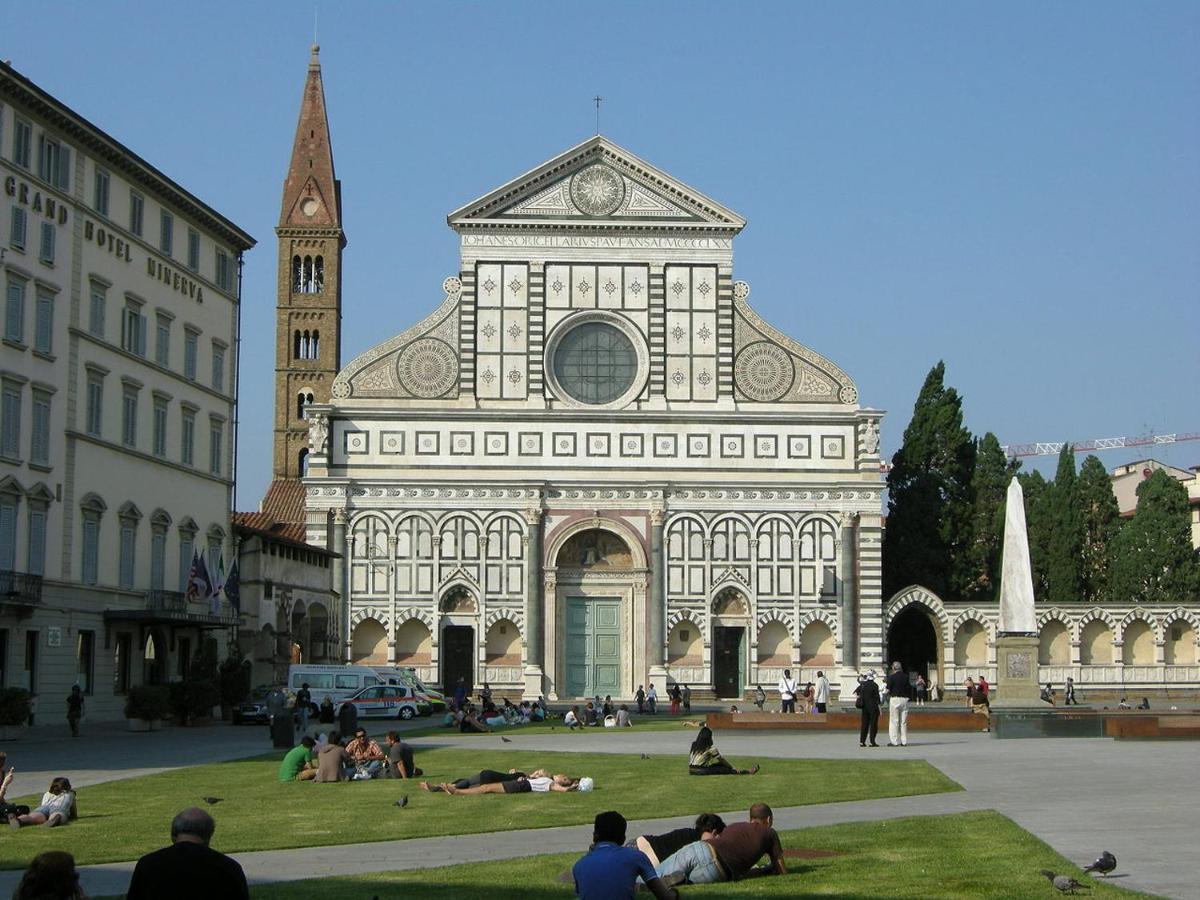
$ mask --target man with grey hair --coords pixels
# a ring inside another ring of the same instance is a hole
[[[127,894],[127,900],[208,900],[212,898],[230,898],[234,900],[249,900],[247,881],[241,866],[233,859],[208,847],[216,826],[213,818],[203,810],[193,807],[181,811],[171,822],[172,845],[141,857],[135,867]]]
[[[889,698],[889,741],[888,746],[907,746],[907,728],[908,710],[911,688],[908,675],[904,672],[900,661],[894,661],[891,666],[891,671],[886,680],[886,685]]]

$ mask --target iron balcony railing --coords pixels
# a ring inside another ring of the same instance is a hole
[[[7,603],[19,605],[34,605],[41,602],[43,581],[42,576],[9,570],[0,570],[0,603]]]

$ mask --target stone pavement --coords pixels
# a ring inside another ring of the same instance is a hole
[[[909,748],[860,749],[854,735],[845,733],[776,734],[728,733],[716,735],[722,752],[739,764],[779,757],[822,758],[924,758],[966,788],[960,793],[778,809],[779,827],[790,828],[891,817],[997,809],[1077,863],[1086,864],[1106,848],[1119,857],[1120,885],[1172,897],[1196,896],[1194,839],[1200,828],[1200,809],[1194,801],[1191,774],[1195,770],[1196,743],[1115,741],[1104,739],[1034,739],[998,741],[985,734],[914,733]],[[419,867],[581,849],[589,842],[590,826],[580,826],[370,844],[236,854],[252,881],[264,882]],[[187,756],[173,763],[179,766],[267,751],[264,728],[175,729],[155,735],[98,734],[88,743],[88,760],[121,758],[126,765],[88,771],[91,782],[170,768],[172,751]],[[421,743],[495,749],[496,753],[564,750],[682,756],[691,737],[677,732],[637,732],[522,736],[519,731],[508,732],[509,745],[494,737],[462,737],[452,734],[416,740]],[[122,893],[133,863],[84,867],[83,886],[93,896]],[[685,817],[636,824],[637,831],[676,827],[689,820]],[[12,891],[20,873],[0,871],[0,897]],[[160,736],[158,742],[139,745],[129,740]],[[739,810],[722,812],[735,819],[746,814]],[[16,758],[17,744],[7,748]]]

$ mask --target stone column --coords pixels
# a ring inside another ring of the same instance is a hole
[[[525,684],[524,699],[535,700],[544,693],[544,654],[545,638],[542,557],[542,526],[543,510],[539,507],[528,507],[524,512],[526,531],[523,541],[526,561],[525,652],[525,663],[523,675]]]
[[[665,571],[663,551],[663,539],[665,511],[662,507],[652,507],[649,514],[651,527],[649,587],[647,596],[649,636],[648,640],[649,676],[651,680],[657,679],[663,685],[667,674],[665,666],[665,646],[666,642],[665,625]]]
[[[850,697],[856,685],[860,656],[860,616],[857,571],[859,517],[857,513],[848,512],[841,515],[840,522],[839,573],[839,635],[842,647],[842,661],[839,676],[840,685],[839,696],[843,698]]]
[[[336,507],[333,511],[333,528],[331,548],[338,555],[331,559],[331,569],[332,587],[339,597],[342,629],[342,638],[344,642],[342,662],[349,662],[352,637],[349,624],[350,618],[350,598],[347,588],[348,580],[347,576],[351,550],[349,544],[347,528],[347,509]]]

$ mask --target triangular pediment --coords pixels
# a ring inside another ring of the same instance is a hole
[[[450,214],[447,221],[454,228],[470,228],[493,223],[499,227],[557,227],[565,225],[582,228],[657,227],[738,232],[746,225],[742,217],[599,135],[552,159]]]
[[[319,226],[335,224],[328,198],[326,198],[319,182],[316,178],[309,176],[302,187],[297,193],[285,220],[286,224],[296,226]]]

